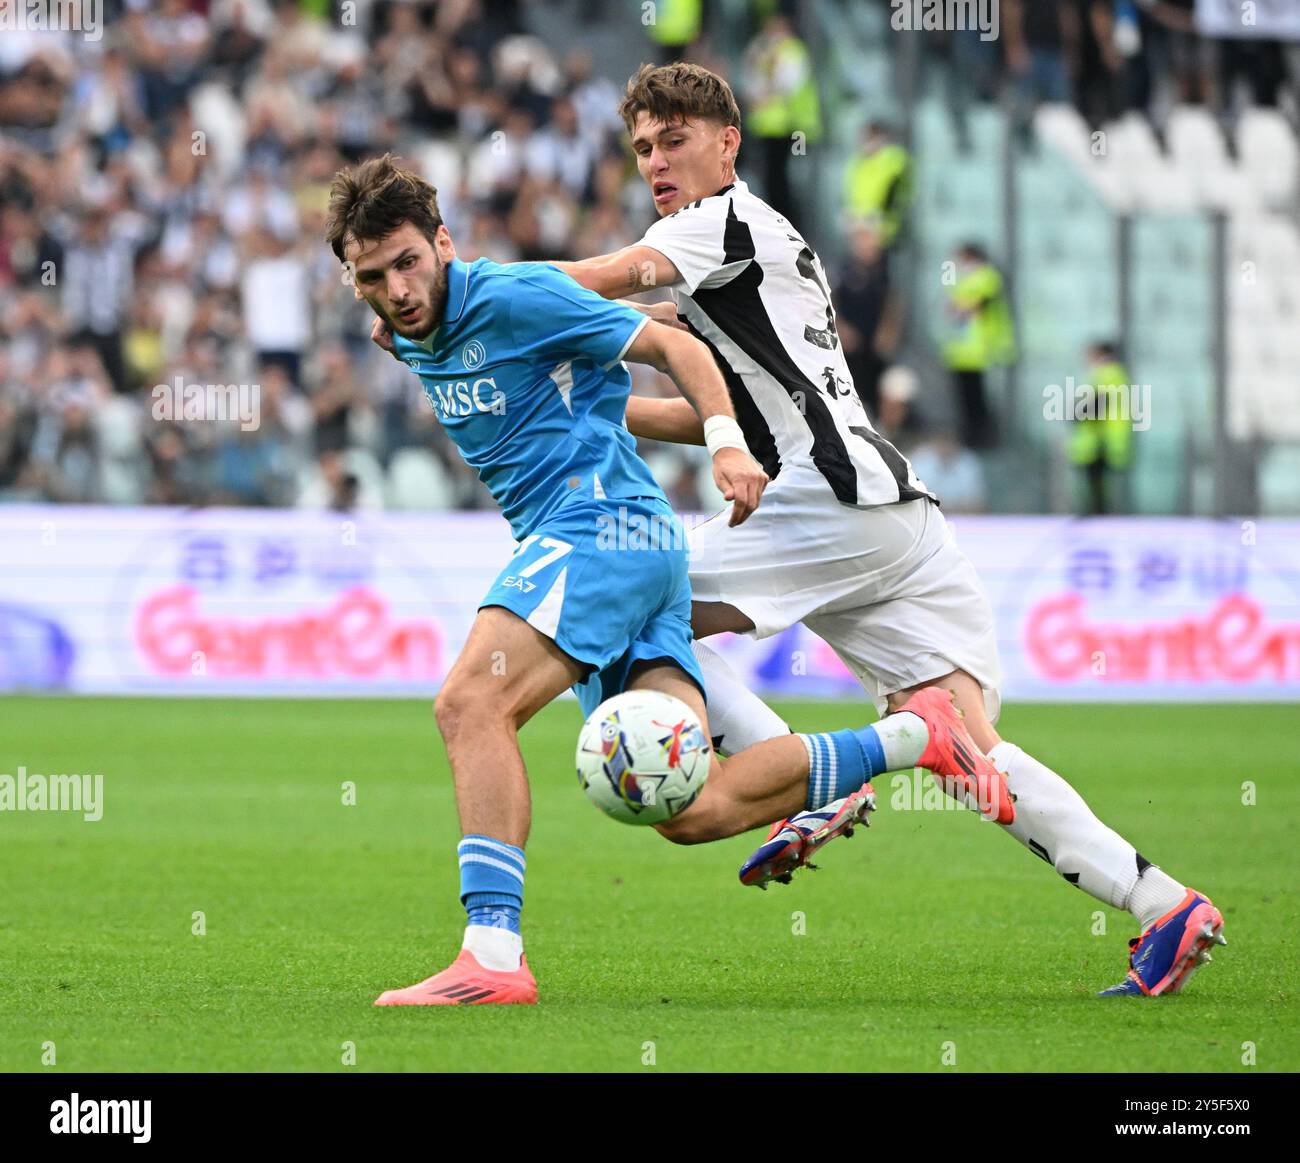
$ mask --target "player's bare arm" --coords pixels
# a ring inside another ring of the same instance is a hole
[[[576,262],[557,262],[549,264],[568,274],[583,286],[596,291],[606,298],[617,299],[655,321],[675,329],[688,330],[678,319],[676,305],[670,302],[640,303],[621,299],[621,295],[635,293],[671,284],[679,278],[675,266],[659,252],[644,246],[634,246],[613,254]],[[372,322],[370,337],[375,344],[396,358],[391,327],[384,318],[378,317]],[[615,273],[625,260],[627,264],[627,272],[620,283]],[[659,280],[655,283],[643,285],[644,278]],[[702,439],[684,442],[703,443]],[[622,260],[625,255],[633,255],[630,259]],[[619,258],[620,264],[612,263]]]
[[[670,301],[658,301],[651,303],[639,303],[631,300],[619,299],[618,303],[641,313],[655,321],[675,329],[689,332],[690,328],[678,315],[676,305]]]
[[[734,503],[729,525],[740,525],[757,507],[769,478],[745,448],[726,385],[707,348],[693,336],[652,322],[642,328],[626,352],[626,358],[655,367],[671,377],[701,422],[703,440],[712,452],[714,480],[726,499]]]
[[[670,286],[679,281],[679,274],[675,265],[659,251],[646,245],[637,244],[609,254],[572,262],[557,262],[550,264],[567,274],[582,286],[607,298],[612,299]]]
[[[636,437],[670,443],[705,445],[704,426],[692,405],[685,398],[660,399],[630,396],[625,414],[626,424],[630,432]]]

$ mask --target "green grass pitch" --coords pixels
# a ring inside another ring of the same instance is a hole
[[[457,900],[456,821],[451,784],[427,704],[414,702],[97,700],[27,698],[0,700],[0,773],[103,772],[104,818],[94,823],[66,813],[0,813],[0,1069],[8,1071],[1126,1071],[1293,1071],[1300,1068],[1296,954],[1300,711],[1295,706],[1011,706],[1002,732],[1069,776],[1099,814],[1175,875],[1210,893],[1225,914],[1229,944],[1180,997],[1159,1002],[1093,998],[1121,977],[1132,920],[1073,889],[1015,842],[967,812],[892,810],[890,776],[877,780],[881,803],[873,827],[826,849],[821,870],[766,893],[740,887],[735,872],[758,834],[688,850],[601,817],[582,797],[572,771],[577,704],[555,704],[523,732],[535,800],[523,929],[543,998],[539,1007],[373,1009],[374,996],[445,967],[458,947],[464,917]],[[862,722],[862,706],[807,702],[780,707],[795,729],[830,729]],[[1243,781],[1255,784],[1255,805],[1243,804]],[[355,805],[344,804],[344,781],[355,783]]]

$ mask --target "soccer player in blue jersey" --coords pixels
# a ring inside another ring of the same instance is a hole
[[[576,689],[584,714],[623,689],[646,687],[673,695],[691,707],[708,733],[701,673],[692,651],[686,543],[670,507],[623,423],[631,383],[623,359],[649,363],[670,375],[701,417],[717,484],[733,505],[730,522],[739,525],[757,508],[768,477],[746,450],[722,376],[701,341],[585,289],[549,265],[459,261],[430,184],[384,156],[337,174],[332,188],[327,238],[363,297],[392,331],[394,353],[418,374],[447,432],[495,496],[519,546],[483,599],[467,641],[436,699],[435,713],[453,774],[461,827],[461,899],[469,915],[462,950],[451,967],[415,985],[381,994],[380,1005],[533,1003],[538,993],[524,956],[519,924],[530,813],[528,781],[516,738],[519,727],[567,688]],[[723,761],[714,756],[707,782],[695,804],[659,829],[671,839],[692,842],[730,835],[859,790],[872,775],[917,763],[948,776],[993,815],[1011,806],[996,801],[996,770],[970,764],[975,750],[946,692],[930,691],[881,723],[861,730],[774,738]],[[649,551],[633,548],[635,540],[600,535],[621,523],[676,531]]]

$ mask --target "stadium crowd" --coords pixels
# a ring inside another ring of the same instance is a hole
[[[1300,46],[1260,35],[1237,39],[1209,37],[1198,32],[1194,0],[1000,0],[1001,34],[996,40],[983,40],[976,31],[929,38],[926,45],[950,58],[958,85],[957,99],[996,100],[1006,95],[1027,116],[1037,102],[1072,102],[1095,128],[1132,110],[1147,116],[1160,134],[1174,105],[1203,105],[1213,110],[1229,131],[1246,104],[1289,109],[1293,118],[1300,110]],[[1249,24],[1252,6],[1242,6],[1241,21]]]
[[[621,79],[602,75],[580,49],[560,58],[526,31],[521,0],[104,0],[105,35],[9,31],[0,40],[0,500],[417,508],[483,507],[490,499],[447,441],[412,374],[368,342],[369,310],[357,301],[321,236],[330,177],[339,166],[390,148],[432,178],[462,258],[541,260],[600,254],[634,241],[654,217],[616,116]],[[942,356],[952,376],[958,421],[936,429],[918,410],[917,375],[898,363],[907,312],[889,278],[890,250],[905,243],[911,160],[884,124],[871,123],[845,175],[843,234],[831,273],[846,356],[871,415],[956,511],[984,507],[980,461],[972,452],[998,440],[983,398],[983,372],[1014,357],[1011,315],[998,271],[975,246],[950,309],[986,350],[956,345]],[[1011,85],[1026,101],[1072,99],[1096,119],[1167,96],[1224,100],[1233,79],[1249,76],[1258,102],[1294,101],[1281,45],[1236,46],[1212,63],[1186,25],[1184,1],[1077,0],[1049,6],[1006,0],[1006,35],[986,44],[975,33],[930,41],[952,57],[952,74],[986,100]],[[806,48],[776,2],[754,2],[748,45],[732,79],[758,125],[747,125],[741,172],[801,217],[784,169],[789,159],[775,78],[788,77],[785,101],[803,126],[818,119]],[[702,451],[648,444],[643,451],[680,509],[708,508],[718,500]],[[159,404],[202,385],[248,385],[257,404],[256,422],[203,419]],[[662,57],[687,56],[727,73],[700,38],[706,8],[696,1],[667,5],[656,35]],[[670,384],[646,368],[633,368],[635,391],[670,392]]]
[[[368,341],[369,317],[322,238],[330,177],[343,164],[390,148],[432,176],[461,257],[534,260],[602,253],[634,241],[654,215],[622,138],[618,87],[579,50],[560,60],[522,29],[517,0],[474,0],[322,6],[310,0],[130,0],[110,8],[102,41],[69,33],[6,33],[0,56],[0,499],[78,502],[478,508],[490,499],[445,438],[413,375]],[[677,505],[694,509],[711,487],[701,451],[656,449],[656,468]],[[184,392],[207,385],[248,385],[258,413],[252,424],[168,408]],[[634,369],[639,392],[669,390],[649,369]]]

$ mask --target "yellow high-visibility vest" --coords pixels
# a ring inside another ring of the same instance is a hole
[[[655,16],[654,23],[646,27],[651,39],[660,44],[670,46],[679,46],[691,43],[699,38],[702,22],[702,0],[656,0],[654,11]]]
[[[911,198],[911,156],[903,146],[892,142],[869,155],[859,157],[850,163],[845,175],[845,206],[853,216],[871,222],[877,227],[883,245],[888,246],[892,243],[902,225],[903,217]]]
[[[767,138],[786,137],[801,131],[808,141],[816,141],[821,135],[820,103],[808,50],[801,40],[792,36],[783,39],[771,51],[773,58],[767,63],[773,75],[788,66],[799,65],[804,79],[794,91],[787,95],[775,94],[751,106],[747,127],[758,136]]]
[[[960,279],[953,288],[951,298],[954,305],[962,309],[975,311],[966,320],[960,336],[944,345],[944,359],[949,368],[962,371],[979,371],[1013,362],[1016,356],[1014,326],[1003,288],[1002,275],[990,264],[983,264]]]
[[[1116,360],[1094,368],[1089,377],[1096,394],[1094,418],[1079,420],[1074,424],[1069,443],[1069,455],[1072,462],[1080,466],[1093,463],[1101,457],[1111,469],[1124,469],[1129,466],[1132,450],[1132,417],[1128,413],[1130,382],[1125,367]]]

